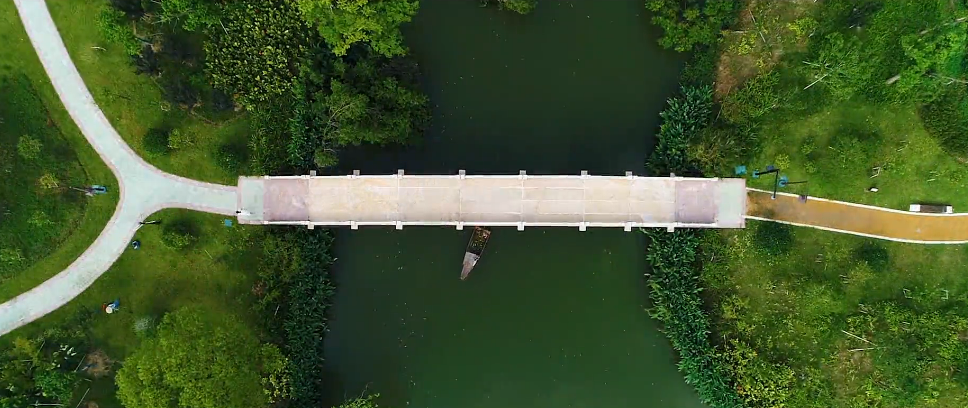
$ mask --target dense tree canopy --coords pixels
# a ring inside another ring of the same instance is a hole
[[[699,45],[710,45],[716,43],[721,30],[733,18],[738,2],[733,0],[648,0],[645,7],[653,13],[652,21],[663,30],[663,35],[659,42],[663,47],[682,52],[689,51]]]
[[[277,96],[290,92],[309,47],[308,28],[298,16],[298,12],[288,1],[266,0],[253,0],[231,3],[224,12],[219,24],[209,29],[210,39],[205,45],[207,71],[212,82],[215,86],[233,95],[244,106],[251,109],[255,104],[266,102]]]
[[[358,43],[367,43],[378,53],[388,57],[402,55],[406,53],[399,27],[402,23],[409,22],[419,7],[417,0],[298,0],[298,6],[305,20],[318,28],[319,32],[336,55],[341,56],[346,55],[351,45]]]
[[[77,351],[75,345],[82,333],[76,332],[69,332],[53,329],[47,331],[44,335],[36,338],[15,338],[0,356],[0,408],[22,408],[33,404],[48,405],[61,405],[69,403],[73,395],[74,390],[80,379],[74,369],[82,357]]]
[[[258,340],[238,321],[233,318],[221,317],[217,319],[205,316],[195,309],[183,308],[166,315],[156,331],[156,336],[145,340],[134,353],[126,359],[123,367],[117,372],[118,397],[127,408],[221,408],[226,407],[259,408],[267,406],[267,399],[261,384],[260,371],[260,349]]]

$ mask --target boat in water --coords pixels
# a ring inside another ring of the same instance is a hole
[[[463,260],[461,275],[461,280],[465,280],[480,259],[483,252],[489,239],[491,231],[485,227],[475,227],[475,228],[466,248]]]

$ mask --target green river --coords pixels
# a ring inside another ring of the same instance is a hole
[[[382,394],[381,402],[392,407],[446,408],[645,407],[667,408],[703,406],[677,371],[671,347],[644,310],[647,306],[643,235],[620,230],[535,229],[495,229],[484,257],[467,281],[459,281],[460,262],[470,232],[438,227],[408,227],[401,231],[385,228],[338,231],[335,276],[339,288],[328,337],[326,378],[334,402],[364,392]],[[562,174],[622,174],[629,169],[641,175],[666,97],[675,92],[683,58],[656,46],[657,31],[648,24],[642,0],[542,0],[534,14],[523,16],[480,6],[476,0],[421,0],[421,10],[404,32],[413,57],[419,62],[434,112],[433,124],[420,144],[398,149],[364,149],[348,153],[343,165],[369,174],[394,172],[399,168],[413,174],[497,173]]]

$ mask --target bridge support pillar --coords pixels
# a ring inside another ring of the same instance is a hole
[[[527,177],[526,171],[524,170],[520,170],[519,173],[519,178],[522,179],[526,179]]]
[[[466,170],[461,169],[458,173],[460,179],[464,179],[466,176]]]
[[[631,222],[627,222],[624,227],[624,231],[627,232],[631,232],[632,230],[632,224]]]
[[[459,230],[457,231],[463,230],[464,224],[463,226],[463,222],[457,222],[456,226],[456,230]]]
[[[579,223],[579,231],[583,231],[583,232],[587,230],[587,224],[586,222],[583,222]]]
[[[517,230],[519,231],[523,231],[525,228],[525,226],[523,222],[519,222],[517,226]]]
[[[396,230],[402,230],[403,228],[403,223],[401,221],[397,221],[395,225]]]
[[[675,231],[675,227],[673,226],[668,226],[667,228],[667,232],[673,232]]]
[[[355,221],[351,221],[350,224],[351,230],[356,230],[358,229],[358,225]]]
[[[307,227],[309,230],[313,230],[315,226],[313,223],[309,222],[308,224],[307,222]]]

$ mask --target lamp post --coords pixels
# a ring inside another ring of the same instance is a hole
[[[765,174],[773,173],[775,175],[773,193],[772,191],[771,199],[776,199],[777,190],[779,183],[779,174],[780,168],[769,168],[768,170],[762,171],[758,171],[754,173],[755,177]]]

